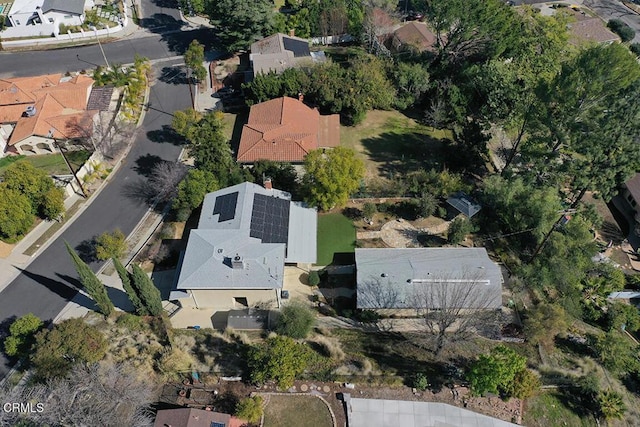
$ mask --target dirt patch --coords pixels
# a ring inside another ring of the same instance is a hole
[[[0,241],[0,258],[6,258],[10,255],[12,251],[15,246],[15,244],[8,244],[4,242]]]

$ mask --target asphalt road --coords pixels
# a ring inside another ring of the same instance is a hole
[[[66,240],[73,247],[80,248],[95,235],[118,228],[126,234],[131,232],[148,209],[147,205],[131,194],[132,185],[141,182],[154,163],[164,160],[175,161],[182,147],[166,139],[165,127],[170,124],[173,112],[190,107],[190,92],[184,81],[181,60],[169,59],[153,66],[157,79],[151,89],[148,109],[143,124],[138,130],[131,151],[109,184],[63,234],[46,249],[12,282],[0,294],[0,323],[5,325],[13,318],[32,313],[45,320],[54,319],[76,294],[74,287],[79,287],[75,270],[64,246]],[[123,40],[103,44],[105,54],[111,64],[131,63],[136,53],[153,60],[171,58],[183,54],[189,43],[196,38],[204,42],[211,49],[212,34],[205,30],[182,31],[183,25],[172,1],[150,0],[143,3],[141,24],[145,29]],[[0,77],[25,76],[90,69],[105,63],[98,45],[87,46],[32,52],[0,53]],[[0,355],[0,379],[10,369],[8,361]],[[92,308],[92,301],[85,298],[80,303]],[[101,264],[92,262],[91,267],[96,271]]]
[[[625,6],[620,1],[614,0],[584,0],[583,4],[593,10],[602,18],[606,21],[613,19],[618,19],[628,24],[636,33],[635,37],[631,42],[640,43],[640,15],[635,13]]]

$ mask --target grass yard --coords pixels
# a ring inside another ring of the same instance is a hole
[[[447,130],[440,130],[423,125],[397,111],[369,111],[364,122],[356,126],[350,127],[341,126],[341,145],[354,149],[365,163],[367,181],[389,178],[393,175],[408,172],[422,168],[439,167],[444,161],[445,140],[452,140],[452,133]]]
[[[341,252],[353,253],[355,248],[355,228],[351,220],[339,213],[332,213],[328,214],[320,214],[318,217],[317,257],[317,265],[329,265],[333,261],[334,253]]]
[[[264,411],[264,427],[287,427],[291,426],[304,427],[331,427],[333,424],[329,410],[325,404],[319,398],[311,396],[279,395],[271,395],[267,397],[268,401]]]
[[[24,160],[30,163],[37,168],[44,170],[48,174],[53,175],[60,174],[58,175],[70,174],[69,170],[61,154],[56,154],[25,156],[10,156],[0,159],[0,174],[11,164],[19,160]],[[67,158],[76,172],[92,154],[87,151],[81,150],[79,151],[71,151],[66,153]]]
[[[594,418],[588,415],[579,416],[567,405],[571,405],[567,398],[560,393],[556,392],[545,392],[527,401],[524,415],[523,424],[532,427],[551,427],[561,425],[569,427],[589,427],[597,425]]]

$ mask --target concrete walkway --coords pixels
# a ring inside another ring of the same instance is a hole
[[[422,247],[416,238],[423,233],[434,235],[445,233],[448,229],[450,221],[445,222],[434,227],[422,229],[418,229],[408,222],[400,219],[390,221],[384,224],[380,231],[367,231],[357,232],[357,239],[374,239],[378,238],[382,239],[387,246],[393,248],[411,248]]]

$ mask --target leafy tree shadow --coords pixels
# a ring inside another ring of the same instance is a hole
[[[188,83],[186,72],[184,69],[179,69],[175,67],[163,67],[160,74],[158,78],[161,82],[170,84],[179,85]]]
[[[142,27],[156,33],[164,33],[168,31],[178,31],[186,24],[183,22],[170,15],[162,13],[156,13],[150,16],[140,19],[139,24]],[[153,3],[162,3],[162,7],[172,8],[176,5],[168,3],[174,3],[167,0],[157,0]]]
[[[153,171],[154,167],[164,160],[157,155],[148,154],[139,157],[135,160],[136,166],[132,169],[139,174],[145,177],[149,177]]]
[[[419,133],[404,133],[386,132],[378,136],[362,140],[362,144],[371,160],[379,164],[378,169],[379,175],[387,177],[417,170],[421,168],[441,168],[445,161],[445,147],[442,141],[427,136]]]
[[[145,134],[150,141],[158,143],[170,143],[174,145],[181,145],[184,143],[184,139],[169,125],[163,125],[161,129],[150,130]]]
[[[92,263],[97,261],[95,245],[95,241],[96,235],[91,238],[83,241],[76,245],[74,249],[75,249],[78,255],[84,262],[88,263]]]

